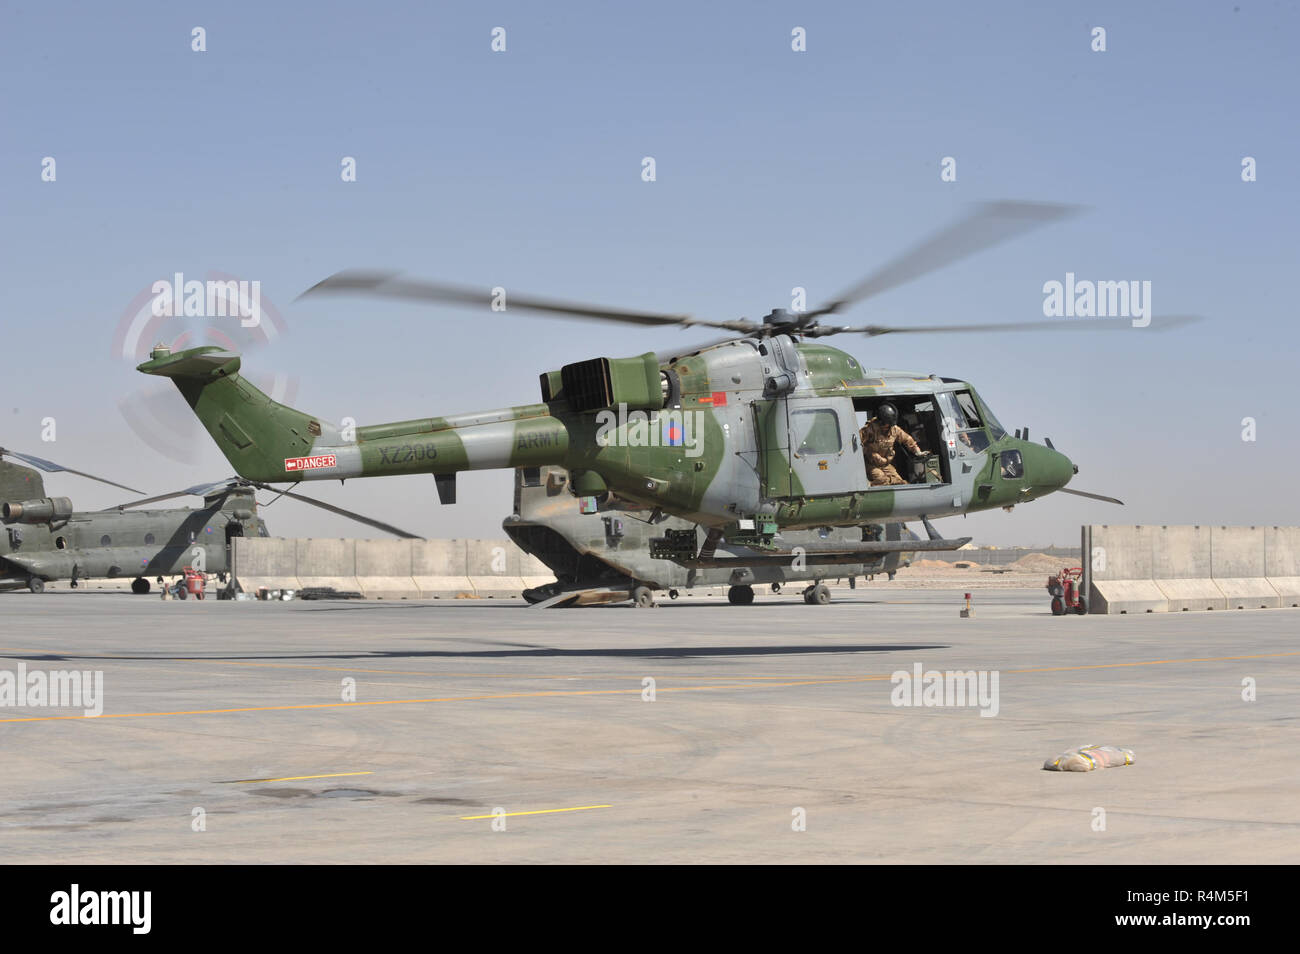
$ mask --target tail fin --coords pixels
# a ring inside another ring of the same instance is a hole
[[[170,377],[239,476],[260,481],[300,480],[305,476],[345,476],[336,452],[342,443],[335,427],[327,426],[323,435],[320,420],[276,402],[239,375],[240,355],[210,345],[174,353],[164,348],[155,349],[150,359],[137,367],[141,373]],[[337,465],[326,473],[305,474],[297,462],[333,456]],[[324,447],[329,447],[329,454],[321,454]]]

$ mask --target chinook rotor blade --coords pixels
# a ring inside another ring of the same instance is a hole
[[[395,526],[319,500],[286,490],[282,490],[270,484],[238,478],[233,478],[223,481],[198,485],[181,490],[125,503],[109,509],[121,510],[191,495],[207,498],[218,494],[227,495],[241,488],[252,488],[264,490],[324,509],[401,538],[418,539],[418,536]]]
[[[419,539],[419,536],[392,525],[322,501],[286,490],[282,490],[271,485],[258,482],[248,482],[248,485],[284,496],[301,502],[306,503],[394,535],[400,538]]]
[[[978,252],[1048,224],[1062,220],[1078,212],[1078,207],[1060,204],[1005,200],[979,204],[965,217],[912,248],[845,291],[832,301],[806,314],[808,320],[841,311],[851,305],[956,262]]]
[[[1058,492],[1069,494],[1077,496],[1120,505],[1124,505],[1123,501],[1116,498],[1077,490],[1068,488],[1058,488]]]
[[[818,326],[804,333],[809,337],[822,337],[835,334],[862,334],[871,337],[888,334],[985,332],[990,333],[1032,331],[1109,330],[1148,330],[1161,332],[1202,320],[1202,315],[1172,315],[1151,318],[1149,324],[1135,326],[1130,318],[1060,318],[1021,322],[950,325],[906,326],[868,325],[852,327],[846,326]]]
[[[481,288],[399,278],[396,273],[373,271],[345,270],[330,276],[304,292],[299,298],[325,293],[353,293],[439,304],[491,306],[494,300],[491,291]],[[710,327],[746,334],[759,329],[761,325],[745,319],[721,322],[698,319],[685,315],[624,309],[544,298],[506,291],[504,300],[505,310],[530,311],[586,319],[606,320],[650,326]]]
[[[237,479],[198,485],[173,492],[123,503],[106,510],[122,510],[191,495],[207,497],[223,490],[229,492],[238,488],[242,484]]]
[[[2,448],[0,448],[0,459],[6,456],[46,472],[64,472],[80,476],[103,483],[134,493],[144,493],[137,489],[85,472],[64,466],[48,460]]]

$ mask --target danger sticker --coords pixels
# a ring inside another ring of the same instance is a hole
[[[336,455],[321,455],[319,456],[292,458],[284,460],[284,468],[286,472],[291,472],[325,468],[332,468],[337,466]]]

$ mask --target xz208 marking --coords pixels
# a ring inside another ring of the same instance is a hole
[[[423,445],[402,445],[394,447],[379,447],[381,458],[380,463],[397,464],[415,461],[433,460],[437,458],[437,446],[431,443]]]

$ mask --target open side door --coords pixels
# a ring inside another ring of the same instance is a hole
[[[770,498],[848,494],[867,490],[867,481],[852,400],[846,397],[821,397],[807,396],[755,402],[754,409],[761,445],[760,459],[764,495]]]

